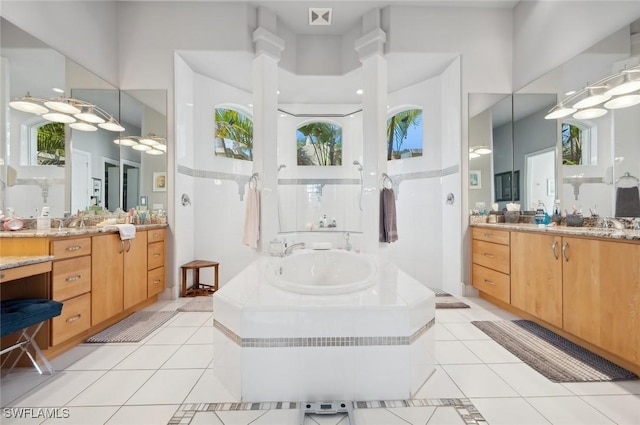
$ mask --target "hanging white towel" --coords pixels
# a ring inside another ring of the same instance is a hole
[[[135,225],[131,224],[118,224],[114,226],[118,229],[120,236],[121,240],[126,240],[135,238],[136,233],[136,229]]]
[[[247,196],[246,211],[245,215],[244,228],[242,243],[252,248],[256,249],[258,246],[258,242],[260,234],[260,198],[259,191],[255,188],[249,188]]]
[[[384,187],[381,192],[380,203],[380,228],[379,241],[390,243],[398,240],[395,195],[393,189]]]

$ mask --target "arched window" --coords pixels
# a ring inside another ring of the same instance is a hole
[[[65,125],[62,123],[57,123],[46,120],[38,116],[24,122],[21,127],[21,157],[20,161],[21,165],[31,166],[42,165],[50,165],[64,167],[65,163]]]
[[[587,122],[570,120],[562,123],[562,163],[565,165],[597,165],[597,127],[591,125]]]
[[[38,165],[46,165],[65,166],[65,127],[63,123],[52,122],[42,125],[37,128],[37,161]]]
[[[214,145],[215,155],[244,160],[253,161],[253,120],[244,113],[229,107],[217,107],[214,112],[215,118],[215,138]]]
[[[387,158],[388,160],[423,156],[423,140],[422,109],[406,109],[395,114],[388,119],[387,124]]]
[[[342,165],[342,127],[334,123],[326,122],[314,121],[301,126],[296,130],[297,152],[297,165],[304,165],[337,166]]]

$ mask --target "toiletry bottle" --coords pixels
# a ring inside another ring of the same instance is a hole
[[[552,212],[551,221],[559,224],[561,221],[561,215],[560,200],[556,199],[553,206]]]
[[[537,206],[535,210],[535,224],[540,225],[540,224],[544,224],[545,219],[546,209],[543,200],[539,200]]]

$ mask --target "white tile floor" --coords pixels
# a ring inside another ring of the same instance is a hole
[[[262,410],[234,410],[214,403],[236,402],[212,373],[212,313],[180,312],[139,344],[82,344],[52,361],[58,372],[53,376],[40,376],[31,369],[22,369],[3,377],[0,386],[0,400],[3,408],[0,423],[25,425],[38,424],[121,424],[125,425],[162,424],[286,425],[299,423],[299,410],[290,408]],[[615,424],[640,425],[640,381],[558,384],[550,382],[469,323],[474,320],[501,320],[515,317],[478,298],[465,298],[471,309],[436,310],[436,371],[415,397],[425,403],[424,407],[355,408],[354,414],[357,425],[433,424],[442,425],[464,425],[464,421],[456,407],[440,406],[442,399],[468,399],[490,425],[554,424],[561,425]],[[345,415],[307,416],[305,425],[348,425]],[[150,309],[175,310],[189,299],[154,304]],[[15,418],[18,412],[31,418]],[[47,414],[57,414],[58,418],[47,418]],[[205,408],[220,410],[201,411]],[[34,408],[29,410],[12,408]]]

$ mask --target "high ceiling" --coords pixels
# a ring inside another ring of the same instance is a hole
[[[513,8],[517,1],[513,0],[398,0],[376,1],[361,0],[337,1],[254,0],[247,3],[253,6],[266,8],[278,16],[278,25],[297,35],[313,35],[322,36],[346,34],[361,25],[362,16],[374,9],[390,5],[474,7],[490,7]],[[361,102],[360,97],[355,93],[361,84],[361,72],[359,68],[341,75],[323,76],[306,75],[302,76],[281,69],[279,76],[280,103],[357,104]],[[184,60],[197,73],[226,83],[246,91],[251,91],[251,71],[252,55],[246,52],[192,52],[180,52]],[[438,75],[448,66],[456,56],[452,54],[438,54],[409,53],[387,55],[389,87],[391,92]],[[331,25],[309,25],[310,8],[329,8]]]

